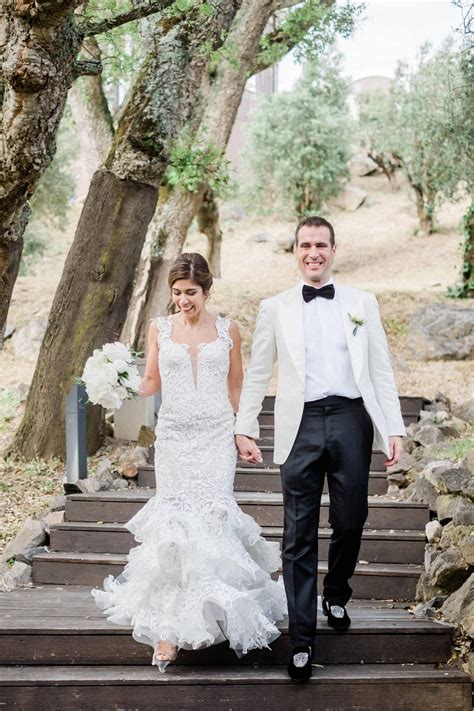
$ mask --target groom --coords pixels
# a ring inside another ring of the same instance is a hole
[[[311,677],[317,607],[318,532],[320,504],[325,474],[328,480],[332,534],[328,558],[328,572],[324,579],[322,606],[329,625],[340,632],[351,625],[346,607],[352,592],[349,582],[357,562],[363,528],[368,512],[368,478],[373,443],[387,454],[386,467],[396,463],[401,454],[401,438],[405,431],[385,337],[375,296],[367,292],[333,283],[331,271],[336,252],[334,230],[329,221],[317,216],[303,218],[296,230],[294,252],[303,280],[295,287],[262,301],[255,330],[250,363],[247,369],[236,424],[236,443],[241,459],[247,462],[262,462],[261,453],[255,441],[259,436],[258,416],[271,376],[274,362],[278,360],[278,379],[275,406],[275,437],[274,460],[280,464],[284,502],[283,573],[288,605],[290,639],[293,647],[288,666],[289,676],[298,681]]]

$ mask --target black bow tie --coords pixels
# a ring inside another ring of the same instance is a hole
[[[335,295],[335,289],[333,284],[328,284],[320,288],[315,288],[304,284],[302,289],[302,293],[304,301],[308,302],[312,300],[317,297],[322,297],[326,299],[333,299]]]

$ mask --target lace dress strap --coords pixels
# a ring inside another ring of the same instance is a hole
[[[233,346],[233,342],[229,334],[229,330],[231,321],[231,318],[218,316],[215,324],[217,332],[219,337],[225,341],[230,351]]]
[[[159,343],[162,339],[169,339],[171,335],[172,329],[172,316],[162,316],[155,319],[158,331],[158,339]]]

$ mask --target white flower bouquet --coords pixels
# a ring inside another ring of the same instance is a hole
[[[95,349],[86,362],[82,376],[75,381],[84,385],[90,402],[98,404],[107,409],[118,409],[124,400],[134,398],[138,395],[138,391],[141,379],[134,358],[135,354],[120,342],[107,343],[100,349]]]

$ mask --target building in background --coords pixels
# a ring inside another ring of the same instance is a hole
[[[241,158],[245,143],[245,128],[253,109],[261,97],[271,95],[278,91],[278,65],[266,69],[248,80],[243,94],[242,99],[228,144],[226,154],[231,163],[231,171],[238,173],[242,166]]]

